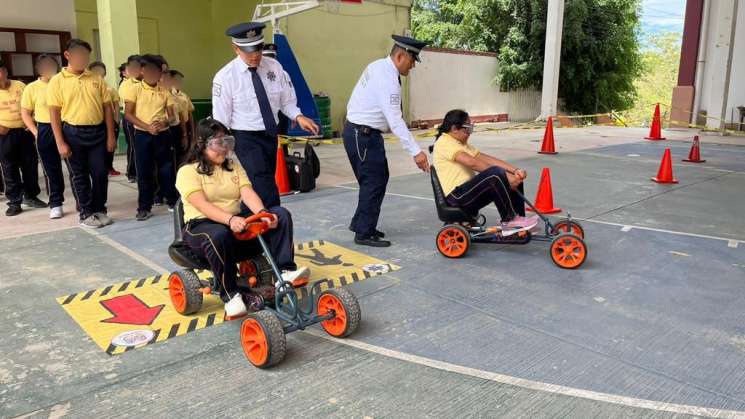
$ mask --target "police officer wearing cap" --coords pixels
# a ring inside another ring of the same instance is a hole
[[[427,157],[416,142],[402,117],[401,86],[400,76],[407,76],[419,60],[419,54],[427,43],[408,37],[393,35],[394,45],[389,56],[375,61],[368,65],[355,87],[347,105],[347,119],[343,133],[344,144],[351,165],[360,187],[357,208],[349,227],[355,234],[355,243],[375,247],[388,247],[391,243],[383,239],[385,234],[377,229],[377,225],[389,175],[382,133],[390,129],[399,139],[403,147],[412,157],[416,165],[423,171],[429,172],[429,165]]]
[[[233,25],[224,32],[231,38],[234,51],[237,57],[224,66],[214,77],[212,94],[213,118],[230,128],[236,140],[235,153],[246,172],[255,190],[268,208],[280,205],[279,193],[275,182],[276,160],[278,141],[278,115],[280,111],[303,129],[317,135],[320,128],[309,118],[303,116],[297,105],[294,90],[280,63],[275,59],[262,56],[264,37],[262,32],[265,27],[263,23],[250,22]]]

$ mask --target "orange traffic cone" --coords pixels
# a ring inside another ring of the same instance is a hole
[[[650,129],[650,133],[648,137],[645,137],[645,139],[652,140],[663,140],[667,139],[663,137],[662,138],[661,127],[660,106],[658,102],[655,107],[652,123]]]
[[[687,159],[683,159],[682,161],[687,162],[698,163],[702,163],[706,161],[700,158],[700,151],[699,138],[698,136],[694,136],[693,144],[690,151]]]
[[[543,168],[537,193],[534,205],[537,210],[542,213],[547,214],[557,213],[562,211],[562,209],[554,207],[550,174],[549,168]],[[528,208],[529,212],[533,209]]]
[[[544,135],[543,141],[541,149],[538,153],[541,154],[558,154],[555,150],[554,139],[553,125],[551,116],[549,116],[545,130]]]
[[[285,161],[284,152],[281,146],[277,150],[277,161],[275,173],[275,183],[277,184],[278,190],[280,195],[284,195],[292,193],[290,186],[289,177],[287,170],[286,159]]]
[[[668,184],[673,183],[678,183],[678,180],[673,177],[673,173],[670,148],[666,148],[656,177],[650,179],[658,183],[664,183]]]

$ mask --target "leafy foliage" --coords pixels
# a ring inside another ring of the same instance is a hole
[[[563,109],[570,112],[591,113],[630,109],[636,100],[635,79],[640,76],[642,67],[638,41],[639,13],[639,0],[566,0],[565,4],[559,88],[559,96],[564,100]],[[415,36],[432,42],[434,46],[482,51],[498,52],[500,66],[495,80],[503,91],[525,88],[541,88],[545,42],[547,0],[415,0],[412,10],[412,29]]]

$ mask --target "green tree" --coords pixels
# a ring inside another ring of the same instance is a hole
[[[632,123],[643,123],[648,124],[652,116],[653,109],[656,103],[670,104],[672,100],[672,90],[677,84],[677,78],[680,58],[681,38],[681,33],[673,32],[663,32],[648,35],[643,43],[641,55],[641,61],[643,70],[642,74],[635,82],[639,95],[635,105],[624,114],[625,118]],[[666,108],[662,107],[661,111],[666,112]]]
[[[564,109],[570,112],[589,113],[628,109],[633,106],[636,96],[634,81],[641,73],[641,64],[637,33],[639,25],[639,0],[566,0],[565,7],[558,95],[564,100]],[[542,80],[547,0],[415,0],[412,11],[412,29],[415,36],[431,41],[436,46],[498,52],[500,65],[495,80],[503,91],[525,88],[541,88]]]

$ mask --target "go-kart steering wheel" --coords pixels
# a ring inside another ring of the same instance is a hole
[[[277,216],[274,214],[266,212],[262,212],[250,216],[245,219],[246,225],[245,229],[240,232],[234,232],[234,237],[239,240],[250,240],[254,239],[259,235],[263,234],[270,229],[268,222],[261,219],[264,218],[273,218],[276,222]]]

